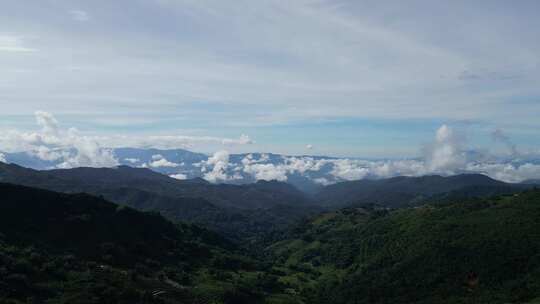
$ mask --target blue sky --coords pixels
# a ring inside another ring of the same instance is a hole
[[[0,17],[0,130],[35,130],[34,111],[41,110],[53,113],[63,127],[74,127],[89,135],[179,135],[183,136],[237,138],[242,134],[248,135],[255,143],[228,148],[234,151],[261,151],[294,154],[317,154],[366,157],[407,157],[419,155],[421,146],[432,141],[435,131],[443,124],[448,124],[466,136],[469,147],[504,152],[505,147],[490,136],[496,129],[502,130],[522,151],[540,151],[540,24],[538,1],[410,1],[404,6],[402,1],[213,1],[149,0],[105,1],[20,0],[3,2]],[[193,149],[209,152],[212,148],[198,143]]]

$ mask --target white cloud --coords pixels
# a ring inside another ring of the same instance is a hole
[[[258,180],[268,180],[287,181],[287,171],[286,167],[282,165],[266,164],[255,163],[253,164],[248,164],[244,166],[243,171],[253,176]]]
[[[228,151],[222,150],[214,153],[208,160],[204,162],[205,170],[208,167],[212,167],[212,170],[204,174],[204,179],[205,179],[211,182],[226,181],[230,179],[230,176],[227,175],[227,171],[229,164],[229,155]]]
[[[433,144],[425,149],[425,158],[429,171],[449,174],[465,167],[466,159],[462,146],[462,139],[454,133],[452,129],[446,125],[442,125],[436,132],[435,140]]]
[[[518,165],[509,163],[478,163],[474,164],[468,164],[466,169],[473,172],[477,172],[485,174],[495,179],[501,180],[507,182],[520,182],[529,179],[536,179],[540,178],[540,165],[536,164],[528,163]]]
[[[50,148],[46,146],[42,145],[37,147],[35,151],[29,151],[29,153],[34,155],[38,157],[40,159],[48,161],[55,161],[60,159],[69,157],[69,152],[58,148]]]
[[[170,175],[170,177],[176,179],[180,180],[184,180],[187,179],[187,175],[185,174],[180,173],[176,174]]]
[[[253,154],[249,154],[241,160],[242,168],[237,168],[252,176],[257,180],[271,180],[286,181],[288,172],[287,165],[283,164],[277,164],[267,163],[270,159],[267,154],[262,154],[259,159],[254,159]]]
[[[2,153],[0,153],[0,162],[4,163],[8,163],[7,162],[5,155]]]
[[[66,130],[61,129],[57,120],[51,113],[43,111],[35,111],[35,118],[40,130],[36,132],[24,132],[16,130],[6,130],[0,132],[0,148],[7,152],[28,152],[43,160],[52,161],[61,160],[61,167],[77,166],[78,162],[82,166],[114,166],[118,162],[111,153],[110,149],[123,147],[169,149],[188,148],[198,145],[248,145],[254,142],[246,135],[242,135],[237,139],[206,136],[160,135],[134,136],[125,136],[121,135],[111,136],[100,136],[82,135],[77,129],[73,128]],[[152,167],[176,167],[180,165],[160,158],[148,165]],[[125,160],[132,162],[136,160]]]
[[[311,150],[313,149],[313,145],[311,144],[307,144],[306,147],[306,149]]]
[[[149,166],[153,168],[168,167],[178,167],[181,165],[176,163],[171,162],[166,159],[161,155],[157,154],[152,156],[152,160],[154,160],[149,163]]]
[[[282,156],[279,160],[267,154],[248,154],[237,163],[231,163],[229,152],[225,150],[218,151],[206,160],[192,165],[200,170],[201,176],[212,182],[228,182],[242,179],[242,174],[249,175],[258,180],[269,180],[288,181],[290,174],[298,174],[311,179],[315,182],[324,185],[346,180],[354,180],[366,178],[384,178],[401,175],[412,176],[419,176],[427,174],[437,174],[448,175],[467,172],[483,173],[493,178],[509,182],[517,182],[527,179],[540,178],[540,165],[533,154],[522,154],[509,160],[495,157],[484,152],[482,157],[469,157],[466,137],[457,132],[448,125],[443,125],[436,130],[433,142],[423,149],[424,157],[420,159],[376,160],[318,158],[299,156]],[[39,130],[35,132],[26,132],[14,131],[0,132],[0,148],[7,153],[24,151],[43,160],[51,162],[58,168],[69,168],[82,166],[99,167],[112,167],[118,164],[110,148],[102,144],[103,137],[85,136],[73,128],[64,130],[52,114],[38,110],[35,114]],[[143,164],[146,168],[177,167],[184,165],[169,161],[161,154],[152,155],[150,162]],[[223,138],[209,137],[179,137],[183,140],[210,141],[220,144],[224,143]],[[153,137],[149,142],[160,146],[158,139],[164,138],[167,146],[172,143],[178,144],[178,137]],[[504,133],[498,132],[498,140],[512,141]],[[249,140],[244,136],[235,141],[238,144],[248,144]],[[128,158],[124,160],[135,163],[140,160]],[[177,178],[182,179],[185,174],[178,172]],[[145,137],[133,137],[139,141]],[[130,145],[117,143],[123,147]]]
[[[361,165],[357,162],[353,160],[345,159],[336,160],[332,161],[333,165],[334,165],[331,174],[334,176],[344,180],[356,180],[365,178],[369,174],[370,170],[367,168]]]
[[[83,10],[72,10],[68,12],[71,15],[72,19],[81,22],[85,22],[89,20],[90,18],[89,13]]]
[[[41,111],[36,111],[35,114],[36,121],[39,126],[42,127],[42,131],[44,135],[51,136],[58,136],[58,121],[55,119],[53,115],[47,112]]]
[[[284,160],[288,171],[293,172],[305,173],[307,171],[318,171],[324,165],[329,161],[325,159],[317,160],[311,157],[285,157]]]
[[[133,164],[140,162],[140,159],[136,158],[126,158],[123,160]]]
[[[428,174],[435,174],[450,175],[458,173],[482,173],[496,179],[508,182],[519,182],[527,179],[540,178],[540,165],[526,162],[517,164],[500,160],[493,161],[496,157],[488,155],[477,156],[468,159],[465,136],[458,133],[447,125],[443,125],[437,129],[433,142],[423,149],[424,158],[420,159],[385,160],[335,159],[314,159],[310,157],[292,157],[284,156],[281,163],[268,163],[268,159],[256,159],[249,153],[241,162],[242,171],[253,176],[256,179],[275,180],[286,181],[289,174],[299,174],[312,179],[314,182],[325,185],[345,180],[355,180],[367,178],[386,178],[396,176],[420,176]],[[321,172],[322,168],[329,168],[327,173]]]
[[[67,137],[59,139],[65,141],[63,146],[72,149],[76,152],[68,157],[64,158],[64,162],[57,166],[60,168],[89,167],[112,167],[118,165],[118,162],[115,158],[112,150],[107,148],[101,147],[99,143],[87,137],[80,135],[77,130],[72,128],[68,130]]]
[[[59,168],[67,168],[87,166],[90,167],[111,167],[117,165],[118,163],[110,149],[104,148],[91,138],[81,135],[76,129],[72,128],[65,131],[59,129],[57,120],[49,113],[38,110],[35,114],[36,122],[42,128],[37,132],[25,132],[11,131],[0,134],[0,146],[8,151],[25,151],[35,155],[43,160],[50,161],[56,161]]]
[[[315,178],[313,181],[318,184],[325,186],[332,184],[334,184],[326,178],[322,177],[320,178]]]

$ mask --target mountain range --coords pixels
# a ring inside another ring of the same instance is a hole
[[[228,235],[253,234],[287,225],[296,219],[321,209],[306,195],[289,184],[273,181],[260,181],[247,185],[213,184],[199,178],[188,180],[178,180],[145,168],[135,168],[124,166],[113,168],[83,168],[44,170],[40,171],[26,168],[13,164],[0,163],[0,181],[68,193],[88,193],[100,196],[115,202],[145,211],[158,211],[169,219],[196,222]]]
[[[317,199],[323,206],[347,206],[369,204],[376,204],[387,207],[395,208],[419,205],[423,203],[441,200],[446,197],[451,198],[485,197],[500,194],[516,192],[533,186],[526,184],[514,184],[501,182],[480,174],[460,174],[446,177],[435,175],[416,177],[400,176],[386,179],[372,180],[362,180],[343,182],[327,186],[316,194]]]
[[[0,182],[0,303],[157,303],[285,304],[320,303],[350,304],[354,303],[538,303],[540,294],[540,226],[540,191],[536,189],[483,198],[472,198],[421,205],[414,208],[389,209],[375,205],[354,206],[321,213],[296,222],[280,234],[263,240],[258,247],[240,247],[215,233],[192,224],[170,222],[155,212],[142,212],[87,194],[68,194]]]
[[[523,172],[516,176],[517,172],[503,171],[502,163],[515,169],[523,165],[530,166],[540,163],[538,159],[526,157],[522,160],[503,158],[489,158],[467,150],[466,157],[470,162],[470,169],[455,170],[451,173],[431,172],[422,159],[389,160],[385,159],[376,160],[341,158],[305,155],[293,156],[269,153],[252,153],[230,154],[225,151],[219,151],[212,155],[180,149],[126,148],[114,148],[100,151],[111,156],[109,166],[128,166],[136,168],[146,168],[180,180],[201,178],[214,183],[223,183],[236,185],[251,184],[261,180],[287,182],[303,192],[313,195],[322,191],[325,186],[345,182],[360,180],[377,180],[400,176],[422,176],[432,174],[483,174],[513,182],[524,180],[532,185],[538,181],[530,178],[531,174]],[[80,151],[58,149],[45,152],[39,150],[13,153],[0,152],[0,161],[38,170],[46,170],[68,168],[93,165],[65,161],[66,156],[80,155]],[[80,158],[90,160],[92,156],[88,155]],[[497,168],[503,172],[493,171],[493,164]]]
[[[37,170],[26,168],[13,164],[0,163],[0,181],[66,193],[87,193],[103,197],[108,200],[144,211],[155,211],[174,221],[186,221],[199,224],[237,241],[265,237],[272,231],[281,231],[301,219],[319,212],[349,206],[357,206],[375,204],[388,208],[395,208],[419,205],[426,202],[468,197],[485,197],[496,194],[513,193],[534,185],[509,184],[498,181],[482,175],[459,175],[448,177],[435,176],[413,177],[398,177],[386,179],[345,182],[327,186],[315,194],[304,193],[288,183],[262,180],[253,183],[240,185],[211,183],[201,178],[179,180],[146,168],[135,168],[127,166],[120,166],[112,168],[84,168]]]
[[[337,178],[330,174],[333,165],[322,166],[321,170],[305,172],[299,167],[300,171],[294,169],[295,164],[289,162],[308,162],[316,160],[330,160],[335,158],[315,156],[291,156],[268,153],[254,153],[232,154],[227,153],[222,160],[227,164],[223,168],[223,178],[216,181],[232,184],[250,184],[262,179],[267,180],[276,179],[289,182],[304,191],[312,193],[318,190],[322,185],[316,180],[322,178],[333,180]],[[206,154],[194,152],[182,149],[168,149],[115,148],[111,149],[114,157],[120,165],[142,168],[147,168],[160,173],[172,176],[178,179],[211,178],[212,164],[208,161],[213,157]],[[62,167],[62,159],[39,156],[39,152],[33,151],[22,152],[10,153],[4,152],[0,153],[7,162],[38,170],[48,170]],[[265,167],[274,170],[277,166],[279,173],[266,171]],[[56,151],[60,154],[70,152]],[[280,167],[288,167],[288,170]]]

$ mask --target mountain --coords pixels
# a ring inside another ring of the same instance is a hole
[[[100,196],[117,203],[146,211],[158,211],[169,219],[196,222],[227,235],[236,237],[257,234],[264,230],[269,230],[281,228],[297,219],[302,215],[307,215],[319,209],[303,193],[286,183],[260,181],[256,183],[244,185],[212,184],[202,179],[178,180],[148,169],[123,166],[115,168],[80,168],[39,171],[25,168],[12,164],[0,164],[0,181],[68,193],[76,193],[83,192]],[[283,208],[290,210],[289,214],[281,212]]]
[[[130,208],[118,206],[102,199],[85,194],[64,194],[9,184],[0,184],[0,303],[229,303],[260,303],[268,284],[274,282],[262,273],[258,262],[244,256],[231,244],[214,233],[191,225],[175,225],[154,213],[143,213]]]
[[[267,247],[268,260],[275,261],[271,272],[278,274],[281,281],[289,283],[290,294],[295,295],[306,303],[477,303],[536,303],[540,298],[540,210],[540,190],[530,190],[523,192],[484,199],[479,198],[460,200],[450,203],[429,204],[421,207],[390,210],[374,205],[358,208],[349,208],[322,214],[300,224],[280,241]]]
[[[487,198],[466,198],[460,193],[469,186],[455,190],[461,197],[455,201],[442,185],[429,193],[436,201],[409,208],[391,209],[374,203],[322,213],[304,220],[306,214],[276,203],[267,209],[242,209],[238,212],[202,213],[197,216],[221,216],[220,223],[244,231],[263,229],[264,240],[254,239],[252,246],[239,247],[218,234],[192,224],[173,223],[154,212],[143,212],[87,194],[61,193],[0,182],[0,303],[273,303],[277,304],[308,303],[535,303],[540,297],[540,191],[535,189]],[[35,171],[12,165],[1,165],[0,179],[10,178],[67,189],[66,179],[79,182],[88,176],[89,188],[112,191],[122,197],[136,196],[141,203],[161,199],[158,193],[126,187],[145,183],[150,190],[152,183],[167,177],[139,169],[128,178],[120,169],[110,179],[100,180],[102,171],[88,170]],[[454,182],[462,186],[475,182],[483,194],[483,187],[499,186],[476,176],[466,176]],[[274,181],[256,184],[258,191],[289,191],[289,186]],[[264,224],[279,225],[281,220],[298,224],[272,235]],[[170,209],[161,212],[174,212],[175,201],[169,201]],[[186,182],[198,185],[206,182],[195,180]],[[217,210],[231,210],[208,203]],[[163,190],[172,186],[163,181]],[[111,182],[119,188],[106,188]]]
[[[42,171],[38,171],[11,164],[0,164],[0,181],[9,182],[50,189],[63,192],[86,192],[100,195],[103,189],[131,188],[169,197],[202,198],[218,206],[245,209],[269,208],[276,205],[308,205],[312,202],[300,191],[288,184],[274,181],[269,182],[263,181],[246,185],[212,184],[201,179],[185,180],[178,180],[145,168],[134,168],[126,166],[121,166],[114,168],[85,168],[61,169]]]
[[[208,155],[201,153],[193,152],[182,149],[149,149],[127,148],[117,148],[112,150],[115,157],[121,165],[136,167],[145,167],[164,174],[171,175],[180,173],[185,175],[188,178],[202,177],[200,169],[197,165],[204,161],[208,160]]]
[[[180,149],[126,148],[103,149],[108,153],[112,155],[110,165],[128,166],[138,168],[144,168],[180,179],[188,179],[203,178],[215,183],[222,183],[238,185],[254,183],[259,180],[277,180],[289,183],[310,196],[322,191],[323,186],[361,178],[371,180],[385,178],[384,176],[398,176],[404,173],[397,169],[403,165],[421,168],[426,164],[423,160],[418,158],[405,160],[338,158],[324,156],[302,155],[295,156],[270,153],[252,153],[230,154],[225,151],[220,151],[213,155],[204,154]],[[66,159],[74,158],[81,151],[65,148],[58,148],[45,154],[38,150],[14,153],[0,152],[1,158],[6,162],[16,164],[25,167],[40,170],[47,170],[77,166],[78,162],[66,162]],[[527,164],[531,165],[540,164],[540,160],[536,157],[525,157],[519,160],[501,157],[489,158],[484,154],[473,151],[465,151],[466,158],[473,162],[494,162],[507,165],[513,170]],[[482,173],[481,169],[477,172],[459,171],[459,173]],[[397,166],[388,172],[388,166],[395,167],[391,164]],[[85,166],[92,166],[92,162],[87,162]],[[217,168],[216,161],[220,164]],[[408,174],[414,174],[415,170]]]
[[[154,156],[159,155],[174,163],[196,163],[209,158],[206,154],[194,152],[182,149],[170,149],[166,150],[162,149],[145,149],[131,148],[125,147],[127,148],[117,148],[113,150],[115,157],[122,162],[126,161],[132,164],[141,164],[151,162]]]
[[[291,156],[269,153],[254,153],[228,154],[223,169],[227,178],[219,181],[230,184],[251,184],[262,178],[257,175],[268,170],[280,172],[280,176],[262,176],[265,180],[276,179],[285,180],[306,193],[315,193],[321,186],[316,180],[317,178],[336,179],[331,173],[332,169],[332,164],[317,166],[317,170],[309,170],[318,161],[325,161],[335,159],[330,157],[310,156]],[[146,149],[125,147],[110,149],[119,165],[140,168],[147,168],[159,173],[185,179],[203,178],[207,173],[213,169],[213,165],[207,163],[210,157],[206,154],[194,152],[182,149]],[[1,152],[6,162],[38,170],[48,170],[62,167],[63,158],[45,157],[39,154],[39,150],[13,153]],[[57,150],[58,155],[72,155],[78,151]]]
[[[435,175],[416,177],[410,177],[402,176],[377,180],[362,180],[339,183],[325,187],[314,197],[324,205],[333,206],[340,206],[370,204],[376,204],[393,208],[416,205],[431,200],[439,200],[445,197],[452,198],[481,196],[485,197],[497,194],[510,193],[524,189],[523,185],[506,183],[492,179],[484,175],[478,174],[461,174],[447,177]]]

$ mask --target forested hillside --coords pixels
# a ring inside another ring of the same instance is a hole
[[[391,211],[375,206],[360,208],[350,208],[323,214],[303,223],[291,232],[291,236],[269,247],[268,252],[277,263],[272,270],[282,275],[280,280],[289,284],[292,291],[308,303],[526,303],[540,296],[540,190],[532,190],[522,193],[485,199],[471,199],[448,203]]]
[[[323,188],[316,194],[316,198],[322,205],[335,207],[358,206],[365,204],[377,204],[387,207],[395,208],[415,206],[445,198],[458,198],[487,197],[493,195],[515,193],[532,186],[530,185],[505,183],[481,174],[461,174],[452,176],[429,175],[417,177],[403,176],[375,180],[367,179],[337,183]]]
[[[143,213],[127,207],[119,206],[86,194],[63,194],[7,184],[0,184],[0,292],[0,303],[194,303],[257,303],[268,297],[267,286],[272,286],[273,278],[267,275],[259,262],[246,257],[234,246],[216,234],[192,225],[174,224],[154,213]],[[274,289],[275,296],[279,296],[279,289]]]
[[[155,211],[174,221],[188,221],[207,227],[235,240],[248,237],[256,238],[261,234],[284,228],[295,221],[307,215],[312,214],[320,210],[307,196],[289,184],[273,181],[262,181],[247,185],[212,184],[202,179],[184,180],[177,180],[156,172],[146,169],[123,166],[116,168],[81,168],[39,171],[0,162],[0,181],[68,193],[76,193],[83,192],[103,197],[118,204],[125,205],[144,211]]]
[[[244,241],[242,248],[214,232],[194,225],[168,221],[157,213],[142,212],[86,194],[66,194],[8,184],[0,184],[0,288],[0,300],[10,303],[206,303],[533,303],[540,295],[540,190],[535,189],[487,198],[467,198],[475,188],[468,188],[466,196],[458,190],[433,196],[434,201],[419,206],[394,209],[372,204],[324,212],[303,221],[300,214],[290,214],[292,209],[275,207],[274,213],[285,218],[297,218],[291,229],[267,230],[258,226],[266,213],[261,209],[252,211],[251,218],[221,218],[223,223],[243,222],[240,230],[250,226],[252,234],[237,236]],[[262,220],[276,222],[276,218]]]

